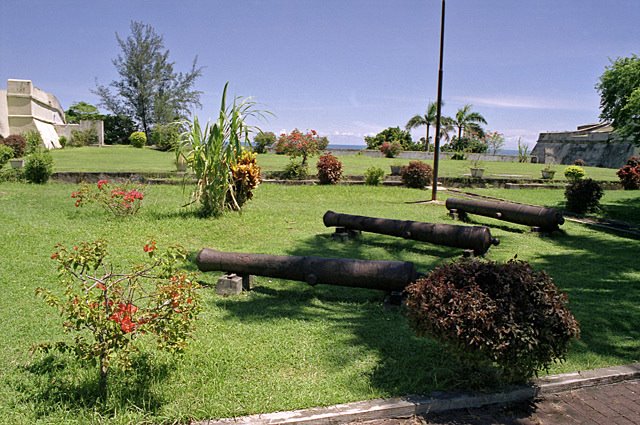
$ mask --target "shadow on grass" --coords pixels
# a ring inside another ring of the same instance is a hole
[[[640,196],[633,198],[629,198],[606,202],[602,207],[606,217],[611,219],[625,221],[636,225],[640,225]]]
[[[635,240],[612,238],[609,233],[598,230],[584,235],[566,234],[547,239],[552,243],[562,247],[562,253],[545,254],[541,256],[543,267],[554,279],[561,288],[569,294],[570,308],[581,324],[581,339],[576,345],[576,353],[587,355],[591,353],[618,363],[638,361],[640,350],[640,329],[637,325],[640,321],[640,273],[637,265],[640,254],[640,247]]]
[[[109,375],[108,391],[107,395],[100,386],[97,367],[82,365],[75,359],[70,356],[59,353],[48,353],[23,368],[25,379],[21,381],[18,388],[23,395],[25,400],[34,405],[34,409],[38,417],[45,417],[49,414],[61,409],[69,411],[90,408],[103,415],[112,415],[132,407],[148,413],[155,413],[161,408],[164,402],[152,389],[153,385],[166,380],[168,376],[169,366],[152,360],[150,356],[141,354],[134,357],[131,370],[123,371],[112,368]],[[86,369],[95,371],[95,374],[87,373]]]
[[[383,305],[385,293],[381,291],[326,285],[309,286],[305,283],[274,280],[268,285],[255,287],[247,297],[233,301],[216,297],[213,302],[231,318],[244,322],[264,323],[271,321],[290,320],[306,322],[318,322],[335,330],[329,333],[337,338],[330,349],[318,358],[327,371],[355,367],[365,358],[353,354],[354,350],[364,356],[375,356],[376,365],[367,371],[369,383],[383,394],[394,396],[410,394],[426,394],[434,390],[468,386],[471,380],[476,387],[487,387],[487,382],[496,382],[490,375],[496,371],[474,371],[476,376],[469,376],[469,372],[440,345],[429,339],[417,337],[408,324],[401,307]],[[310,255],[327,257],[368,258],[373,246],[391,254],[388,259],[411,261],[418,256],[423,257],[421,271],[426,271],[445,257],[460,256],[460,250],[394,238],[372,235],[343,243],[331,239],[329,235],[322,234],[308,239],[290,249],[289,254],[300,256]]]

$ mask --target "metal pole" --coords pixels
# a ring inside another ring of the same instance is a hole
[[[434,157],[432,193],[432,201],[437,200],[437,191],[438,169],[439,164],[440,142],[441,116],[442,94],[443,66],[444,35],[445,17],[445,0],[442,0],[441,27],[440,41],[439,64],[438,76],[437,99],[436,132],[435,138]]]

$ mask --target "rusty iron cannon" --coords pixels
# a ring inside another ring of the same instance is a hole
[[[328,258],[308,256],[283,256],[229,252],[225,252],[204,248],[197,254],[196,263],[201,272],[220,271],[246,277],[254,275],[306,282],[311,285],[324,284],[382,290],[392,292],[399,292],[418,278],[418,274],[413,263],[400,261],[374,261],[338,258]]]
[[[328,211],[323,216],[324,226],[342,228],[350,230],[363,231],[393,236],[468,250],[472,250],[475,255],[484,255],[491,245],[499,245],[499,240],[492,237],[489,228],[482,226],[465,226],[446,224],[438,224],[405,220],[398,220],[345,214]]]
[[[458,214],[460,218],[464,218],[468,214],[475,214],[515,223],[531,226],[545,232],[551,232],[559,229],[559,225],[564,224],[564,219],[562,213],[556,209],[508,202],[504,201],[494,201],[473,199],[451,198],[446,199],[446,207],[450,212],[454,212]]]

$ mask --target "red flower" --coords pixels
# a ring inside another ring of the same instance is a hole
[[[105,285],[101,283],[97,283],[96,286],[99,289],[103,291],[106,291],[107,289]]]
[[[149,243],[145,244],[143,248],[144,252],[150,253],[156,250],[156,242],[157,241],[153,240]]]
[[[108,185],[108,180],[99,180],[97,183],[97,187],[100,191],[102,189],[103,185]]]
[[[59,254],[58,252],[54,252],[51,256],[50,258],[54,260],[58,259],[59,258]]]
[[[129,333],[135,330],[137,326],[134,322],[132,322],[129,316],[125,316],[120,324],[121,330],[125,333]]]

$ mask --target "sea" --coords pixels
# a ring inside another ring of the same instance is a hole
[[[362,144],[328,144],[327,150],[337,151],[342,150],[362,150],[366,149],[366,145]],[[498,155],[502,155],[517,156],[518,154],[518,149],[499,149],[497,152]]]

